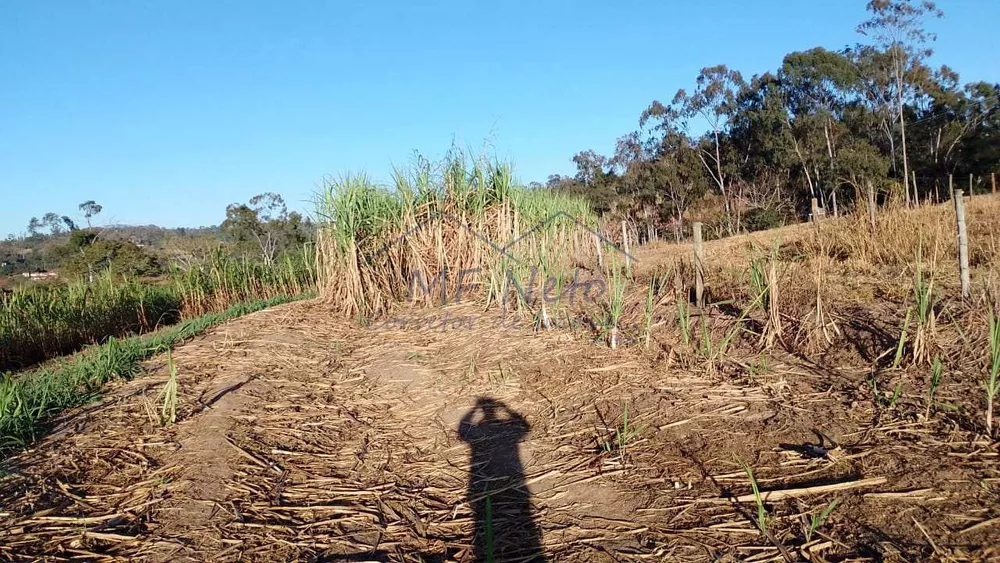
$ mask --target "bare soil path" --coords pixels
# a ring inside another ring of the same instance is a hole
[[[22,561],[485,561],[489,550],[497,561],[536,561],[540,549],[550,561],[984,560],[998,556],[997,449],[940,420],[874,420],[874,407],[859,394],[865,373],[832,370],[777,355],[752,375],[680,365],[670,355],[629,348],[612,352],[581,331],[562,329],[538,333],[524,326],[500,327],[473,305],[405,312],[409,323],[359,327],[334,316],[319,302],[302,302],[258,312],[218,328],[175,350],[180,382],[178,424],[161,427],[148,414],[167,376],[161,358],[149,364],[150,375],[114,388],[101,403],[66,415],[52,436],[5,463],[0,485],[0,559]],[[751,492],[741,461],[751,464],[762,489],[784,491],[768,501],[768,535],[755,528],[756,505],[727,498]],[[836,498],[841,502],[827,522],[804,540],[809,519]],[[805,446],[819,443],[815,429],[828,439],[820,456]]]

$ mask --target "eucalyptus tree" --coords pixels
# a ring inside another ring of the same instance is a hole
[[[550,176],[547,186],[587,198],[592,204],[595,211],[604,212],[611,210],[617,200],[617,179],[608,158],[592,150],[585,150],[575,155],[572,159],[577,168],[577,174],[572,178],[557,176]]]
[[[653,177],[661,188],[663,204],[668,206],[673,219],[675,238],[679,238],[679,233],[684,231],[684,215],[694,202],[708,191],[708,177],[697,148],[692,140],[681,131],[669,131],[658,141],[653,149],[654,158],[650,164]]]
[[[652,164],[653,156],[648,149],[648,143],[644,141],[640,132],[636,131],[621,137],[617,140],[615,153],[609,161],[617,173],[616,191],[619,201],[615,207],[633,215],[643,214],[648,223],[651,218],[651,208],[657,205],[657,181]]]
[[[873,230],[875,226],[875,211],[879,194],[888,182],[889,163],[881,151],[866,140],[858,137],[851,137],[845,143],[836,162],[835,172],[837,181],[853,188],[856,202],[865,201]]]
[[[618,172],[618,194],[621,201],[619,207],[642,219],[650,230],[666,219],[671,224],[675,237],[679,239],[683,226],[684,214],[695,200],[705,193],[707,186],[707,177],[694,142],[685,133],[672,129],[662,129],[654,131],[636,131],[618,139],[616,152],[611,161]]]
[[[43,226],[41,221],[36,217],[31,217],[28,224],[27,228],[27,232],[30,237],[37,237],[41,235],[40,232]]]
[[[970,133],[964,135],[962,157],[968,168],[968,172],[984,175],[995,172],[1000,158],[1000,83],[977,82],[966,85],[965,92],[968,102],[964,108],[967,119],[973,123]]]
[[[1000,85],[983,82],[971,83],[960,86],[957,74],[945,66],[931,76],[925,97],[927,101],[922,107],[914,108],[915,122],[920,125],[916,132],[916,154],[922,166],[921,173],[937,177],[960,173],[976,173],[981,174],[992,172],[1000,156],[1000,146],[998,146],[997,123],[1000,118]]]
[[[876,47],[884,52],[888,59],[890,80],[884,85],[886,98],[894,103],[899,126],[903,173],[903,186],[907,185],[910,176],[906,140],[906,129],[904,105],[912,94],[907,78],[912,70],[920,66],[922,60],[930,56],[933,51],[925,45],[936,40],[936,35],[925,30],[923,21],[927,17],[942,17],[943,13],[929,0],[918,1],[908,0],[870,0],[867,7],[872,16],[857,27],[858,33],[872,38]],[[907,199],[910,192],[906,189]]]
[[[832,176],[837,152],[838,140],[847,133],[842,122],[845,108],[849,103],[858,83],[857,67],[843,54],[818,47],[807,51],[791,53],[785,56],[782,66],[778,73],[779,80],[788,112],[786,122],[795,151],[814,198],[816,190],[823,194],[826,190],[835,198],[838,184]]]
[[[53,212],[48,212],[41,218],[40,226],[45,227],[49,229],[50,235],[55,236],[77,230],[75,222],[69,217],[65,215],[61,216]],[[29,230],[32,224],[29,223]],[[31,222],[34,223],[34,217]]]
[[[295,211],[289,212],[283,198],[277,194],[268,192],[253,196],[246,204],[234,203],[226,207],[226,218],[220,226],[221,231],[236,245],[237,250],[249,255],[257,255],[264,264],[271,265],[280,252],[298,250],[311,236],[312,224]]]
[[[639,116],[640,131],[622,137],[611,160],[588,150],[574,157],[578,170],[576,179],[556,178],[561,190],[564,185],[633,214],[648,217],[651,206],[659,210],[660,217],[682,218],[692,199],[707,191],[718,193],[723,209],[713,209],[717,230],[733,233],[743,210],[760,206],[772,211],[791,205],[804,212],[811,198],[835,205],[839,196],[865,201],[872,211],[884,194],[902,184],[907,201],[916,190],[916,173],[924,177],[925,195],[932,182],[956,173],[989,175],[1000,160],[1000,84],[979,82],[962,85],[948,66],[935,70],[926,65],[935,36],[924,26],[930,19],[943,16],[933,2],[920,0],[866,0],[869,17],[855,29],[869,39],[864,43],[837,52],[818,47],[786,55],[776,71],[754,76],[748,83],[739,72],[722,65],[701,69],[693,90],[679,89],[669,104],[654,100]],[[689,163],[698,163],[696,175]],[[706,210],[716,203],[707,201]]]
[[[726,161],[723,138],[737,109],[737,96],[746,85],[739,71],[731,70],[725,65],[703,68],[696,80],[696,89],[690,95],[684,88],[677,91],[669,108],[656,100],[640,116],[640,127],[651,121],[658,122],[657,128],[664,129],[676,128],[687,131],[691,118],[701,118],[710,128],[699,144],[699,158],[713,183],[717,187],[724,202],[728,229],[731,235],[735,228],[730,189],[734,163]]]
[[[783,97],[782,86],[775,74],[767,73],[760,76],[754,76],[738,95],[736,108],[731,119],[728,141],[734,153],[739,155],[737,180],[739,198],[747,209],[764,208],[775,210],[784,206],[786,198],[782,197],[792,179],[792,168],[801,163],[810,192],[814,193],[808,166],[802,158],[796,159],[795,155],[803,156],[801,148],[792,133],[792,124]]]
[[[103,207],[95,202],[94,200],[88,200],[78,205],[78,209],[83,213],[89,229],[91,226],[91,219],[102,211]]]

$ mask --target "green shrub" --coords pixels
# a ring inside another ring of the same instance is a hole
[[[165,272],[165,265],[162,259],[148,250],[129,241],[101,238],[95,233],[85,230],[71,232],[68,243],[52,252],[61,265],[59,269],[62,276],[70,279],[92,275],[96,273],[107,271],[119,276],[144,277],[158,276]]]
[[[760,207],[756,207],[749,210],[744,217],[744,229],[751,232],[766,230],[776,228],[782,226],[783,222],[781,214],[776,210]]]

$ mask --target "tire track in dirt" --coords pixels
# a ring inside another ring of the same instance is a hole
[[[165,549],[149,554],[152,561],[171,561],[178,557],[178,545],[198,549],[220,549],[218,538],[201,533],[191,533],[206,526],[233,517],[224,508],[228,492],[223,484],[234,476],[234,466],[239,457],[234,450],[237,446],[230,441],[235,425],[234,416],[246,410],[253,400],[241,390],[253,377],[237,377],[213,381],[216,391],[212,394],[225,393],[211,404],[177,426],[178,449],[167,461],[169,467],[178,469],[168,499],[158,507],[157,516],[159,523],[157,534],[169,543],[159,544]],[[236,389],[229,391],[234,385],[239,385]]]

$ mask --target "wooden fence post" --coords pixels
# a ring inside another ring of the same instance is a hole
[[[867,205],[871,231],[874,235],[876,231],[876,211],[875,190],[870,180],[867,185]]]
[[[994,194],[998,193],[997,192],[997,186],[996,182],[995,173],[991,173],[991,192]]]
[[[971,198],[974,195],[973,184],[973,175],[971,172],[969,175],[969,191],[968,193]]]
[[[626,220],[622,220],[621,224],[622,228],[623,248],[626,255],[625,257],[626,267],[631,267],[631,259],[630,257],[631,251],[629,242],[630,238],[629,233],[627,229],[627,224]]]
[[[702,240],[702,222],[695,222],[692,224],[694,248],[694,255],[696,282],[695,288],[696,300],[698,306],[703,308],[704,302],[704,258]]]
[[[597,234],[593,234],[593,240],[595,245],[597,256],[598,261],[598,265],[602,270],[604,266],[601,244],[601,241]]]
[[[957,233],[959,245],[959,260],[961,289],[963,299],[968,299],[971,294],[971,287],[968,256],[968,241],[964,205],[964,195],[962,190],[957,190],[954,194],[954,200],[957,222]]]
[[[949,174],[948,181],[949,193],[949,197],[954,200],[953,174]]]
[[[915,206],[919,208],[920,202],[918,188],[916,174],[913,170],[911,174],[912,180],[913,194],[914,198]]]

